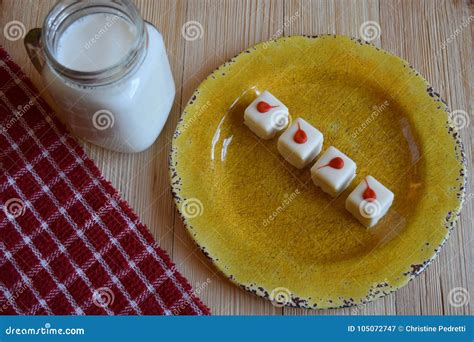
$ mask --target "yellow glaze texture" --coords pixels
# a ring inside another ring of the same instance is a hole
[[[288,297],[287,305],[314,308],[339,307],[364,303],[400,288],[422,271],[436,255],[452,228],[461,208],[466,177],[462,147],[456,132],[450,125],[445,104],[421,76],[402,59],[366,43],[343,36],[302,37],[294,36],[260,44],[243,52],[217,69],[200,85],[185,109],[175,134],[170,161],[171,180],[176,202],[190,234],[221,271],[237,284],[258,295],[271,298],[280,292]],[[332,144],[351,157],[357,164],[357,177],[348,189],[335,201],[312,184],[309,167],[299,171],[284,161],[277,151],[277,137],[267,141],[258,139],[243,123],[243,110],[255,97],[255,91],[268,90],[287,105],[293,118],[300,116],[320,130],[325,138],[323,151]],[[366,229],[344,209],[347,194],[369,173],[393,191],[395,199],[390,211],[373,229]]]

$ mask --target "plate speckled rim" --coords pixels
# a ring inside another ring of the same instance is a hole
[[[308,308],[312,309],[319,308],[338,308],[364,304],[389,294],[404,286],[424,271],[427,267],[437,256],[450,235],[460,214],[465,196],[467,177],[466,159],[461,139],[458,130],[450,117],[448,107],[443,99],[432,88],[425,79],[410,66],[408,62],[381,49],[367,42],[342,36],[325,35],[321,36],[292,36],[311,40],[332,37],[343,39],[350,39],[354,44],[365,45],[369,48],[378,50],[395,57],[405,66],[415,72],[416,76],[424,82],[428,96],[440,103],[439,112],[443,112],[446,118],[446,130],[453,140],[455,148],[453,153],[459,164],[459,176],[455,179],[458,183],[456,187],[458,201],[457,206],[446,212],[444,224],[447,232],[430,257],[419,263],[411,264],[411,270],[403,274],[404,278],[398,286],[392,286],[381,281],[371,287],[365,297],[355,300],[349,297],[334,301],[330,300],[326,305],[317,305],[308,298],[303,298],[290,293],[283,304],[287,306]],[[208,83],[221,81],[220,76],[245,54],[250,54],[259,49],[266,49],[269,45],[278,44],[280,40],[288,40],[293,37],[282,37],[271,41],[260,43],[242,52],[219,67],[208,76],[195,91],[183,112],[179,121],[174,135],[170,154],[169,165],[172,193],[180,215],[188,231],[203,253],[215,264],[217,268],[233,282],[242,288],[263,298],[274,300],[272,290],[268,290],[256,283],[240,283],[212,253],[206,246],[199,243],[199,236],[196,235],[196,231],[190,222],[189,212],[183,216],[183,206],[188,199],[182,193],[182,180],[177,169],[178,162],[177,157],[180,152],[176,142],[182,131],[190,127],[186,119],[193,120],[186,116],[192,111],[192,107],[197,101],[203,87]]]

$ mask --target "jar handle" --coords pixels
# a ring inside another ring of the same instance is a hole
[[[40,74],[42,70],[45,63],[45,60],[41,43],[41,38],[42,28],[34,28],[29,31],[26,35],[24,39],[24,44],[29,57],[36,70],[37,70]]]

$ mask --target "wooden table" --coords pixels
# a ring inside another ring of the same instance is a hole
[[[404,58],[420,71],[447,101],[451,109],[460,109],[472,114],[473,6],[468,0],[438,1],[385,0],[333,1],[279,0],[149,0],[136,2],[145,19],[156,25],[164,36],[177,88],[176,99],[169,119],[160,137],[150,149],[139,154],[122,154],[109,151],[84,143],[87,153],[131,205],[153,233],[158,244],[169,253],[179,269],[198,290],[198,294],[215,314],[273,314],[277,315],[340,314],[407,314],[411,315],[474,314],[474,271],[473,189],[467,188],[468,198],[458,225],[439,257],[421,276],[399,291],[360,308],[314,311],[291,308],[276,308],[266,301],[245,292],[225,279],[201,253],[187,234],[177,213],[171,196],[168,174],[168,153],[171,138],[181,112],[193,91],[208,74],[223,62],[256,43],[283,35],[335,33],[358,37],[361,24],[369,20],[379,23],[382,35],[372,43]],[[13,20],[21,21],[27,29],[40,26],[54,0],[0,0],[0,22],[2,31],[5,24]],[[21,40],[11,42],[1,35],[0,42],[33,80],[39,89],[43,89],[40,79],[28,59]],[[448,303],[448,292],[457,287],[462,287],[471,293],[471,301],[467,306],[453,307]],[[470,169],[472,169],[474,117],[470,115],[471,124],[461,131]],[[202,38],[193,41],[184,39],[181,33],[182,26],[189,21],[198,21],[202,26]]]

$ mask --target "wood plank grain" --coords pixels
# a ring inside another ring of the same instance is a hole
[[[379,12],[378,1],[310,1],[302,0],[300,1],[286,1],[285,8],[285,23],[292,23],[285,28],[285,35],[295,35],[302,34],[307,35],[330,34],[341,34],[353,37],[359,37],[359,31],[362,24],[368,20],[379,22]],[[291,308],[285,308],[283,312],[287,315],[350,315],[385,314],[394,314],[394,296],[389,296],[374,302],[367,305],[350,308],[330,310],[307,310]],[[380,37],[372,42],[380,47]],[[296,17],[296,21],[291,19]]]
[[[31,0],[25,0],[18,2],[11,0],[7,0],[0,3],[0,29],[1,27],[0,43],[8,52],[16,63],[23,68],[23,70],[32,80],[44,97],[48,93],[45,91],[39,75],[34,68],[27,55],[24,47],[22,39],[14,40],[10,40],[5,37],[3,33],[4,28],[10,21],[18,21],[23,24],[25,29],[24,34],[32,28],[41,27],[44,18],[54,3],[54,0],[37,1]]]
[[[202,39],[185,42],[186,55],[184,62],[183,97],[183,107],[197,86],[212,70],[244,49],[262,40],[267,40],[276,32],[283,17],[283,1],[207,1],[189,0],[186,20],[199,22],[202,26]],[[272,306],[269,302],[245,292],[225,279],[196,248],[194,243],[186,232],[180,219],[176,215],[175,236],[175,246],[174,261],[180,265],[180,269],[187,278],[193,283],[204,283],[208,278],[212,281],[200,295],[211,308],[214,314],[281,314],[282,309]],[[196,251],[194,255],[190,255],[190,251]]]
[[[215,314],[274,314],[278,315],[339,314],[474,314],[474,229],[474,190],[470,184],[467,190],[468,196],[458,225],[438,258],[426,272],[396,293],[362,307],[334,310],[313,311],[288,308],[276,308],[266,301],[244,292],[224,278],[202,254],[188,235],[176,213],[170,192],[167,161],[170,140],[182,109],[196,87],[216,67],[242,50],[259,42],[283,35],[336,33],[357,37],[362,23],[370,19],[380,24],[382,34],[373,43],[408,60],[433,86],[447,101],[451,109],[465,110],[471,123],[460,131],[464,143],[469,170],[473,169],[474,121],[472,114],[472,61],[473,5],[467,0],[424,1],[390,0],[335,1],[327,0],[136,0],[137,5],[145,19],[153,23],[163,34],[176,84],[176,99],[168,121],[160,137],[151,148],[141,154],[121,154],[105,150],[87,143],[82,143],[89,155],[151,230],[159,245],[170,253],[178,268],[198,289],[198,294]],[[0,29],[13,20],[21,21],[27,30],[41,25],[54,0],[1,0],[0,5]],[[21,40],[11,41],[0,35],[0,42],[7,50],[54,107],[39,76],[28,59]],[[180,32],[185,22],[197,20],[203,27],[203,38],[193,41],[186,41]],[[465,289],[472,299],[468,304],[458,306],[450,304],[449,295],[453,289]]]
[[[406,1],[395,1],[391,2],[381,2],[380,7],[381,28],[383,33],[381,36],[383,47],[389,51],[406,59],[411,63],[414,63],[414,59],[417,55],[416,51],[406,47],[415,36],[415,32],[418,33],[418,23],[412,19],[416,16],[410,12],[409,5]],[[396,302],[397,314],[411,314],[416,315],[421,314],[421,304],[422,282],[424,275],[420,277],[407,286],[397,291],[396,296]],[[398,10],[394,11],[395,6]],[[408,12],[410,14],[407,19]]]
[[[184,22],[186,5],[185,0],[171,1],[162,1],[140,0],[136,4],[145,20],[149,21],[156,26],[164,38],[174,79],[176,80],[176,94],[175,101],[168,120],[163,130],[155,144],[144,152],[137,154],[122,154],[109,151],[87,144],[87,151],[97,163],[106,176],[121,192],[123,196],[137,212],[142,220],[152,232],[159,246],[164,249],[172,255],[174,240],[174,205],[170,191],[168,171],[168,157],[172,135],[181,111],[181,88],[179,82],[182,78],[184,49],[184,42],[175,33],[175,25],[180,25]]]
[[[406,1],[382,1],[380,6],[382,29],[389,35],[382,35],[382,47],[408,60],[440,93],[454,109],[461,108],[469,112],[471,108],[466,98],[469,94],[469,82],[461,82],[462,78],[457,77],[472,59],[467,51],[458,51],[462,47],[471,46],[469,31],[463,32],[445,48],[446,40],[459,26],[463,20],[462,12],[466,18],[467,2]],[[469,273],[466,267],[470,266],[472,275],[472,252],[468,258],[460,257],[462,251],[471,249],[468,242],[472,235],[472,208],[465,206],[461,220],[439,257],[432,264],[424,274],[396,293],[396,302],[397,314],[462,314],[467,306],[456,307],[450,304],[448,299],[449,291],[457,287],[461,287],[472,291],[472,277],[469,281],[465,278]],[[461,131],[468,157],[472,147],[472,141],[466,141],[472,131],[472,126]],[[469,221],[465,221],[466,216]]]
[[[432,10],[429,16],[428,26],[431,37],[430,41],[436,65],[433,71],[435,79],[439,79],[441,92],[446,95],[446,99],[451,110],[462,110],[472,114],[472,35],[469,31],[469,23],[473,23],[472,10],[469,11],[468,2],[457,1],[452,3],[448,2],[436,6],[432,3]],[[455,298],[449,294],[462,293],[463,289],[473,297],[474,284],[473,259],[473,248],[474,236],[472,215],[473,217],[472,184],[468,184],[467,192],[468,196],[464,207],[464,211],[444,253],[439,258],[440,269],[438,273],[442,292],[443,313],[451,315],[462,314],[472,314],[473,307],[472,302],[467,305],[457,305]],[[472,143],[474,127],[472,122],[473,118],[470,114],[470,125],[460,130],[466,153],[470,170],[472,170],[473,162]],[[424,313],[429,314],[433,312],[432,305],[427,305],[427,309]],[[431,298],[431,294],[427,294],[427,298]]]

